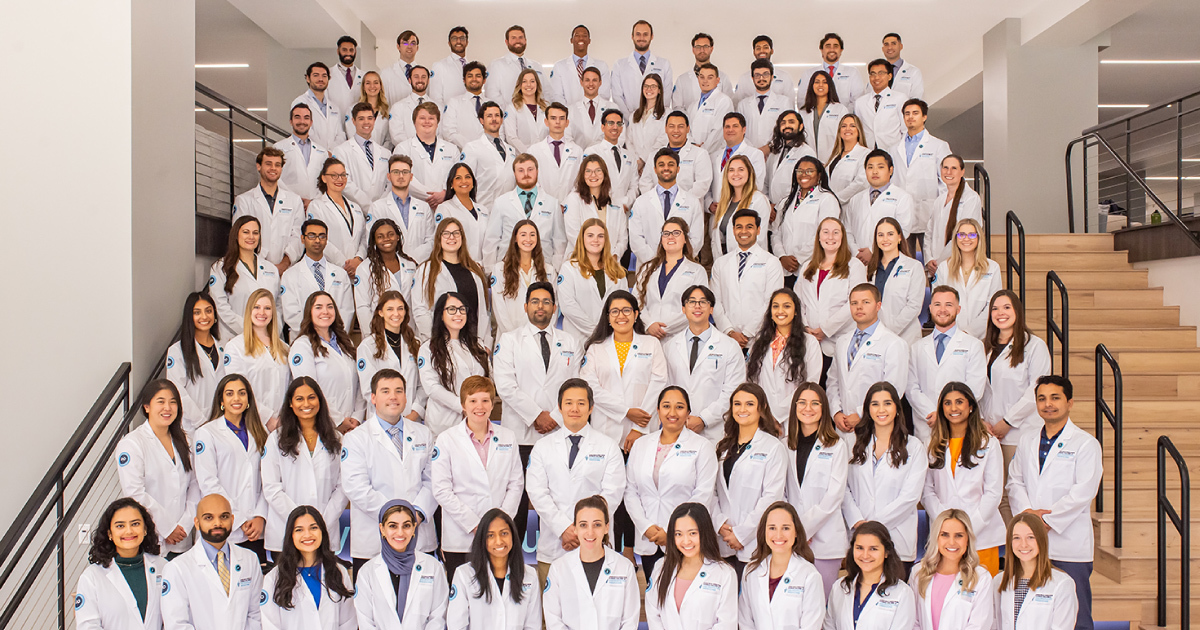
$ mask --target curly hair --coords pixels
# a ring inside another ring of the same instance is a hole
[[[148,510],[134,499],[126,497],[115,500],[107,507],[100,517],[92,533],[91,546],[88,553],[89,563],[98,565],[107,568],[116,554],[116,548],[109,536],[112,521],[117,511],[131,507],[136,509],[140,512],[144,527],[144,537],[139,547],[139,552],[144,554],[159,555],[160,551],[159,537],[153,520]]]

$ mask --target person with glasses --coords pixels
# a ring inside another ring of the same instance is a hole
[[[456,292],[463,303],[472,311],[478,326],[478,334],[490,346],[492,336],[489,315],[490,296],[485,290],[489,281],[483,269],[471,255],[464,243],[464,233],[462,223],[456,218],[447,218],[439,222],[434,237],[434,247],[428,260],[418,267],[417,276],[412,295],[413,318],[418,336],[423,340],[429,339],[436,319],[431,311],[440,296],[450,292]]]
[[[765,140],[766,165],[764,189],[773,206],[777,206],[787,197],[795,182],[795,168],[799,160],[805,157],[814,155],[814,149],[809,143],[810,135],[801,114],[793,109],[788,108],[778,111],[773,119],[773,126],[767,133]]]
[[[693,36],[691,42],[691,50],[694,58],[693,67],[678,76],[669,94],[664,95],[666,105],[679,110],[687,110],[693,107],[700,98],[701,90],[699,86],[698,75],[700,68],[709,63],[714,49],[714,41],[711,35],[701,32]],[[718,88],[726,94],[732,96],[732,86],[721,78]]]
[[[793,107],[796,100],[796,84],[790,74],[781,68],[773,67],[773,77],[770,88],[772,93],[782,95],[785,100],[787,109]],[[739,104],[744,100],[757,96],[757,87],[753,75],[755,71],[752,64],[751,69],[742,74],[734,85],[732,97]],[[774,51],[772,38],[764,34],[755,37],[752,42],[752,51],[755,61],[762,60],[773,64],[772,60]]]
[[[463,145],[460,161],[468,165],[478,178],[478,196],[480,203],[495,211],[495,202],[497,198],[512,190],[515,185],[513,169],[518,152],[500,137],[504,113],[500,105],[493,101],[485,101],[479,108],[477,118],[482,128],[481,134]]]
[[[703,228],[706,219],[702,201],[678,185],[679,158],[672,150],[664,148],[655,153],[652,166],[658,182],[652,190],[640,195],[632,205],[629,220],[630,249],[640,266],[654,257],[658,241],[666,221],[673,218],[681,220],[685,226],[684,235],[692,253],[698,257],[704,242]]]
[[[384,218],[392,220],[399,231],[404,252],[418,264],[425,262],[428,258],[433,246],[434,214],[427,203],[413,195],[410,186],[413,180],[412,160],[407,155],[395,154],[388,159],[388,180],[390,184],[390,191],[371,205],[366,216],[368,234],[372,231],[374,223]]]
[[[870,89],[853,100],[854,112],[863,123],[865,135],[865,142],[868,147],[886,150],[901,142],[905,132],[903,117],[903,105],[906,99],[904,94],[893,91],[890,85],[893,78],[892,65],[884,59],[875,59],[868,64],[868,70]]]
[[[460,295],[452,291],[440,296],[435,303],[433,329],[429,342],[422,345],[417,361],[421,384],[428,397],[426,408],[425,423],[435,438],[458,423],[462,419],[463,409],[459,393],[463,383],[471,376],[491,377],[491,355],[477,336],[477,313],[466,305]]]
[[[710,287],[698,284],[685,289],[680,298],[687,327],[682,332],[666,340],[662,345],[667,361],[669,383],[689,391],[690,401],[686,425],[689,430],[705,437],[714,445],[723,434],[723,421],[733,390],[747,379],[746,366],[741,348],[736,341],[710,324],[716,299]]]
[[[786,274],[784,283],[794,288],[801,266],[811,259],[816,246],[817,227],[824,219],[841,217],[841,205],[836,196],[829,188],[829,181],[825,168],[817,158],[807,154],[797,161],[790,178],[791,184],[790,193],[777,205],[776,221],[772,243]],[[780,118],[783,123],[792,116],[788,114]]]
[[[298,337],[304,313],[303,307],[311,294],[320,291],[328,293],[335,303],[343,321],[353,321],[354,309],[353,286],[349,276],[342,267],[332,264],[324,255],[328,239],[326,223],[318,219],[309,219],[302,224],[301,233],[306,255],[283,274],[280,282],[279,297],[279,307],[284,323],[289,327],[289,339]]]
[[[595,68],[596,85],[599,89],[597,94],[606,101],[610,102],[612,92],[610,66],[604,61],[590,54],[591,37],[589,27],[580,23],[572,29],[570,40],[573,53],[555,63],[546,82],[547,98],[551,101],[574,104],[582,99],[586,101],[587,86],[583,83],[583,77],[588,74],[588,68]]]
[[[388,102],[394,105],[411,95],[412,91],[409,81],[411,74],[416,62],[415,58],[420,48],[420,39],[413,30],[404,30],[397,36],[396,43],[399,59],[391,66],[380,71],[385,96]]]
[[[508,251],[517,225],[526,221],[532,222],[539,234],[538,243],[548,265],[559,266],[566,255],[567,244],[562,207],[560,200],[550,195],[539,183],[539,164],[537,159],[525,152],[514,157],[510,164],[510,177],[515,183],[496,199],[492,205],[488,224],[485,231],[483,245],[484,264],[491,268],[503,259]]]
[[[933,286],[946,285],[957,290],[960,297],[961,310],[957,320],[962,329],[977,338],[982,339],[986,332],[989,318],[989,306],[992,295],[1003,288],[1000,266],[996,261],[987,258],[981,238],[983,233],[979,223],[972,219],[962,219],[955,226],[955,241],[948,260],[939,263],[931,284]]]
[[[635,154],[626,148],[622,138],[625,127],[624,115],[618,110],[614,108],[605,110],[600,115],[602,123],[602,138],[584,150],[584,155],[599,155],[604,159],[612,180],[612,196],[617,204],[628,210],[635,200],[638,177]]]
[[[595,67],[586,67],[578,79],[579,86],[574,91],[580,95],[572,99],[557,99],[549,96],[551,102],[561,102],[569,105],[569,118],[576,123],[568,127],[565,135],[568,139],[582,147],[591,146],[603,138],[602,114],[611,109],[620,111],[616,104],[608,98],[601,95],[602,90],[606,95],[611,93],[603,77],[608,74]],[[551,82],[558,81],[552,75]],[[633,149],[632,143],[627,147]],[[574,72],[571,78],[575,79]]]
[[[366,222],[362,207],[347,196],[348,172],[343,162],[335,157],[330,157],[322,167],[318,187],[322,195],[310,203],[307,210],[309,218],[323,221],[327,227],[327,244],[325,253],[330,262],[341,267],[348,275],[352,275],[362,259],[362,254],[365,250]]]
[[[645,307],[646,315],[645,320],[650,322],[646,332],[663,342],[683,331],[686,320],[681,310],[676,306],[685,287],[708,283],[707,271],[695,260],[691,246],[685,238],[689,227],[683,219],[672,217],[663,224],[660,240],[655,256],[641,263],[636,284],[637,295]]]
[[[429,100],[440,105],[448,103],[451,99],[465,92],[465,88],[462,79],[463,69],[468,61],[466,55],[469,39],[468,30],[463,26],[456,26],[451,28],[448,37],[448,46],[451,52],[448,56],[434,63],[430,68]]]
[[[793,100],[774,90],[775,68],[768,59],[755,59],[751,66],[753,93],[739,101],[735,109],[747,119],[747,140],[752,146],[762,148],[765,155],[770,153],[768,146],[779,116],[793,107]]]
[[[465,91],[444,103],[443,116],[438,132],[440,137],[458,147],[462,147],[483,135],[483,130],[479,115],[482,111],[482,103],[490,100],[483,92],[488,73],[484,65],[477,61],[471,61],[464,65],[461,71],[461,75]]]

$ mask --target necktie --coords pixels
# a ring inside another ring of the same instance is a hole
[[[423,97],[418,97],[418,105],[419,105],[423,104],[424,100]]]
[[[557,165],[561,166],[561,161],[560,146],[563,142],[560,140],[552,140],[551,143],[553,146],[553,155]]]
[[[550,349],[548,341],[548,333],[544,331],[539,332],[540,340],[541,353],[546,370],[548,371],[550,359]]]
[[[406,79],[410,79],[411,77],[412,64],[409,63],[405,65],[405,75]]]
[[[319,261],[313,263],[313,273],[320,291],[325,291],[325,281],[323,276],[322,263]]]
[[[738,278],[741,278],[747,262],[750,252],[738,252],[739,259],[738,266]]]
[[[459,62],[460,60],[460,65],[464,66],[465,68],[465,64],[466,62],[465,57],[460,57]]]
[[[644,74],[646,69],[647,61],[646,56],[640,54],[639,59],[639,66],[640,72]]]
[[[531,214],[532,210],[532,191],[522,191],[520,194],[523,200],[523,208],[525,213],[527,217]]]
[[[576,69],[580,79],[582,79],[585,68],[583,59],[579,59],[576,63]]]
[[[732,148],[727,147],[724,153],[721,163],[721,168],[722,172],[725,167],[727,162],[731,155],[733,150]]]
[[[881,193],[881,191],[873,188],[870,192],[870,196],[871,204],[874,204],[878,197]]]
[[[223,587],[227,595],[229,594],[230,582],[230,575],[228,566],[225,555],[225,549],[217,551],[216,557],[217,571]]]
[[[700,339],[698,336],[693,336],[691,340],[692,344],[689,359],[689,372],[693,371],[698,358]]]
[[[506,160],[507,155],[501,140],[500,141],[500,137],[494,138],[494,143],[499,153],[502,160]]]
[[[345,72],[346,82],[348,87],[353,87],[353,74],[351,68],[347,68]]]
[[[669,190],[663,192],[663,209],[664,221],[669,218],[669,214],[671,205],[670,202],[671,193]]]
[[[477,95],[473,97],[474,99],[476,116],[478,117],[479,112],[481,105],[480,97]]]
[[[939,332],[936,336],[936,357],[939,364],[942,360],[946,344],[949,336],[948,334]]]
[[[589,99],[589,106],[588,111],[591,122],[595,122],[596,109],[595,105],[594,100]]]
[[[572,443],[570,448],[568,465],[569,469],[573,467],[574,462],[579,452],[579,443],[582,437],[581,435],[572,435],[568,438]]]
[[[848,366],[853,363],[853,361],[859,349],[862,342],[866,335],[865,331],[858,330],[853,335],[848,362]]]
[[[621,166],[622,160],[621,154],[617,146],[613,145],[612,150],[618,174],[621,170]]]
[[[756,98],[758,98],[758,111],[760,114],[763,112],[765,105],[765,99],[768,97],[765,95],[760,95]]]
[[[880,106],[881,99],[881,95],[877,93],[874,97],[874,111],[876,111],[877,112]]]
[[[828,71],[832,79],[833,75],[834,77],[835,70],[835,66],[831,65],[829,66],[828,67]]]
[[[397,424],[387,429],[387,432],[398,451],[403,460],[404,444],[401,435],[401,427]]]
[[[363,146],[368,162],[372,170],[374,170],[374,165],[373,154],[370,140],[365,140]]]

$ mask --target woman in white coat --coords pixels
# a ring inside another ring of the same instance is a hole
[[[442,508],[440,541],[447,574],[453,577],[456,568],[465,563],[482,514],[493,508],[500,508],[510,516],[516,513],[524,487],[523,470],[513,431],[490,421],[496,395],[493,383],[485,376],[470,376],[463,381],[459,391],[461,420],[438,436],[432,457],[431,470],[434,497]]]
[[[580,166],[574,189],[564,201],[564,227],[566,244],[576,244],[589,219],[600,219],[609,233],[611,252],[619,258],[629,246],[628,217],[624,209],[612,198],[611,181],[605,160],[599,155],[584,157]],[[571,252],[566,251],[563,261],[554,263],[561,267],[571,260]]]
[[[218,316],[221,335],[229,339],[243,331],[244,315],[249,298],[257,289],[266,289],[273,295],[278,294],[281,274],[276,266],[258,255],[260,247],[260,223],[256,217],[245,215],[236,219],[230,231],[226,255],[212,264],[208,281],[208,289],[213,299]]]
[[[808,260],[797,283],[797,290],[803,311],[803,320],[808,324],[806,330],[819,341],[825,358],[822,373],[823,382],[839,337],[854,328],[849,307],[849,295],[852,288],[866,281],[866,267],[853,256],[848,244],[844,224],[837,218],[825,218],[818,224],[812,258]]]
[[[1004,492],[1003,456],[997,439],[990,435],[982,418],[979,405],[969,386],[953,381],[945,385],[940,394],[928,451],[930,461],[922,497],[927,514],[936,515],[951,509],[961,510],[969,516],[975,542],[972,547],[977,553],[980,565],[992,575],[999,573],[999,547],[1004,544],[1004,521],[998,509]]]
[[[686,329],[688,324],[681,307],[683,290],[696,285],[709,286],[708,272],[696,261],[691,245],[687,240],[688,228],[686,221],[677,217],[671,217],[664,222],[655,258],[640,262],[636,284],[638,297],[644,308],[643,320],[648,323],[646,333],[665,343],[667,339]]]
[[[926,269],[929,274],[934,273],[938,264],[948,259],[955,236],[953,230],[961,219],[972,218],[982,225],[983,221],[980,196],[964,182],[965,171],[963,159],[954,153],[943,158],[940,168],[940,181],[938,185],[938,198],[941,202],[936,204],[926,229]]]
[[[773,413],[785,414],[791,405],[793,394],[801,383],[817,380],[821,373],[823,359],[819,342],[807,332],[801,317],[801,303],[799,298],[791,289],[781,288],[771,294],[769,311],[765,314],[759,331],[750,344],[747,365],[748,380],[759,385],[766,393]]]
[[[822,163],[812,156],[806,156],[799,159],[794,170],[790,192],[777,208],[777,215],[773,227],[772,247],[785,271],[785,282],[789,288],[793,287],[801,266],[811,259],[815,247],[818,224],[826,218],[839,218],[841,213],[841,204],[829,187],[828,176]]]
[[[489,298],[486,289],[490,281],[482,267],[476,261],[466,246],[463,223],[455,218],[451,217],[441,220],[437,225],[433,239],[433,247],[428,260],[420,265],[411,296],[412,317],[417,334],[424,342],[430,338],[435,319],[434,307],[440,296],[450,292],[456,292],[462,301],[475,311],[479,336],[489,348],[492,339],[489,312]]]
[[[467,562],[453,573],[447,613],[447,630],[537,630],[542,627],[541,593],[536,568],[524,564],[522,548],[516,534],[517,529],[511,517],[500,508],[492,508],[483,514],[473,536]]]
[[[612,254],[610,233],[602,219],[590,218],[583,222],[579,235],[574,242],[574,250],[567,263],[560,268],[557,280],[558,304],[563,318],[562,329],[580,341],[585,340],[593,331],[599,322],[608,319],[601,309],[614,292],[629,289],[627,274],[616,257]]]
[[[283,526],[282,551],[274,554],[276,565],[264,578],[260,606],[260,612],[263,630],[352,630],[358,627],[354,607],[354,587],[349,575],[331,548],[331,538],[323,514],[311,505],[298,505],[289,513]]]
[[[641,600],[635,565],[608,545],[610,507],[602,496],[594,495],[576,502],[572,524],[579,541],[578,547],[555,560],[551,565],[546,579],[543,596],[543,609],[546,630],[637,630],[641,614]]]
[[[825,616],[825,595],[820,574],[812,564],[813,552],[807,541],[808,535],[795,508],[785,500],[771,505],[764,514],[757,531],[757,549],[746,569],[739,601],[739,627],[760,630],[820,630]]]
[[[460,161],[450,168],[445,186],[446,195],[445,202],[437,207],[434,219],[439,225],[446,219],[453,218],[459,222],[463,230],[461,241],[466,252],[476,261],[484,261],[483,244],[490,217],[489,209],[476,201],[478,189],[475,174],[469,165]]]
[[[178,391],[173,383],[163,378],[148,383],[141,394],[140,403],[148,421],[130,432],[118,442],[115,459],[122,496],[134,499],[157,519],[161,549],[168,560],[188,550],[192,545],[191,535],[197,503],[200,497],[188,439],[182,427]]]
[[[510,102],[505,104],[506,109],[502,129],[503,138],[516,149],[518,153],[525,153],[534,144],[547,137],[548,129],[545,122],[547,103],[543,95],[543,90],[538,72],[532,68],[522,69],[516,80]]]
[[[201,497],[219,493],[228,500],[235,516],[235,526],[228,540],[259,555],[260,564],[267,564],[263,538],[268,510],[261,483],[261,461],[268,434],[260,419],[248,381],[240,375],[232,374],[223,378],[219,384],[212,405],[211,419],[196,431],[194,448],[196,476]]]
[[[709,206],[712,213],[711,226],[711,244],[713,260],[738,249],[733,229],[733,217],[738,210],[747,209],[756,211],[760,217],[769,218],[772,214],[772,206],[767,196],[759,190],[755,170],[749,158],[742,155],[734,155],[729,160],[724,170],[719,174],[721,178],[717,186],[718,198]]]
[[[356,367],[355,346],[345,330],[341,316],[331,296],[322,290],[310,295],[306,302],[299,334],[289,350],[292,377],[310,376],[319,384],[328,402],[330,418],[343,434],[359,425],[364,418],[365,406],[359,393]]]
[[[717,487],[717,506],[712,519],[717,523],[721,555],[734,566],[740,576],[745,563],[751,559],[756,549],[755,533],[762,516],[768,506],[784,498],[787,470],[785,445],[779,440],[780,426],[772,414],[766,394],[761,387],[752,383],[744,383],[736,388],[731,396],[730,411],[725,415],[724,435],[715,448],[719,464]]]
[[[280,418],[280,427],[268,437],[261,464],[263,494],[269,507],[264,546],[274,554],[286,549],[288,515],[299,506],[312,506],[322,515],[324,530],[338,532],[340,517],[347,504],[340,473],[341,437],[332,423],[325,397],[316,381],[309,377],[297,377],[289,386]],[[327,543],[335,553],[340,549],[340,537]]]
[[[374,71],[367,71],[361,78],[360,89],[354,104],[361,102],[369,104],[374,112],[375,123],[370,140],[380,146],[386,147],[390,152],[397,142],[390,135],[391,105],[388,101],[380,74]],[[354,139],[357,132],[351,112],[353,105],[344,112],[346,115],[343,125],[347,139]]]
[[[432,337],[428,343],[422,344],[417,361],[421,385],[427,396],[425,424],[436,438],[444,431],[460,423],[462,418],[462,408],[459,392],[464,381],[471,376],[491,377],[491,355],[476,336],[477,322],[461,296],[452,292],[438,298],[434,311],[435,318]]]
[[[948,509],[939,513],[931,523],[929,538],[924,556],[909,582],[916,600],[917,630],[991,630],[994,626],[994,606],[992,574],[982,565],[976,551],[976,541],[970,518],[964,510]]]
[[[398,499],[387,502],[380,510],[381,553],[362,566],[356,577],[356,593],[354,604],[359,630],[443,630],[445,625],[449,586],[443,565],[432,556],[417,550],[418,531],[415,508],[407,501]]]
[[[911,346],[921,339],[922,334],[919,316],[923,306],[926,287],[926,276],[922,271],[920,263],[909,255],[907,240],[898,221],[892,217],[883,217],[876,226],[871,258],[866,267],[867,281],[872,282],[880,292],[882,303],[879,318],[887,329],[895,333]]]
[[[105,509],[92,533],[87,565],[78,578],[74,600],[75,627],[81,630],[157,630],[163,627],[159,594],[162,590],[162,572],[168,561],[160,556],[159,536],[152,518],[147,509],[131,498],[119,498]]]
[[[838,123],[838,135],[831,155],[826,163],[829,174],[831,189],[843,204],[848,203],[852,197],[868,187],[865,170],[866,157],[870,150],[865,143],[865,136],[860,119],[854,113],[846,113]]]
[[[674,509],[669,522],[665,557],[648,578],[645,600],[646,618],[650,630],[690,630],[700,628],[715,630],[733,630],[738,627],[738,597],[739,577],[735,569],[720,557],[720,548],[714,533],[714,525],[707,508],[698,503],[684,503]]]
[[[366,244],[366,257],[357,267],[353,279],[355,310],[360,332],[365,335],[369,329],[370,322],[381,295],[389,290],[399,292],[409,300],[416,282],[418,263],[404,252],[401,233],[397,224],[391,218],[381,218],[371,224]]]
[[[397,291],[388,291],[381,295],[369,325],[357,350],[359,389],[366,405],[366,417],[374,416],[375,410],[370,400],[372,391],[371,383],[375,375],[382,369],[393,369],[404,377],[406,389],[406,400],[403,414],[405,418],[419,422],[425,415],[426,397],[421,384],[417,365],[421,343],[411,326],[412,313],[404,296]]]
[[[708,508],[714,504],[717,469],[715,450],[712,442],[686,428],[686,422],[691,414],[690,399],[686,390],[677,386],[667,386],[658,396],[657,414],[663,429],[633,443],[626,466],[625,507],[634,525],[635,538],[634,551],[641,557],[644,575],[652,575],[654,566],[663,557],[670,538],[665,527],[674,509],[684,502],[698,503]]]
[[[906,577],[916,556],[917,532],[917,506],[924,488],[928,459],[924,447],[916,437],[907,434],[899,395],[891,384],[885,381],[872,385],[868,390],[863,403],[863,412],[870,420],[859,423],[855,430],[855,441],[851,454],[846,492],[843,504],[843,515],[848,529],[855,530],[865,521],[877,521],[887,527],[890,539],[894,541],[899,559],[905,563],[902,579]]]
[[[955,241],[948,260],[939,263],[931,285],[935,287],[941,285],[951,286],[959,292],[961,308],[957,318],[957,324],[964,331],[982,340],[986,332],[989,315],[988,311],[991,298],[995,293],[1003,288],[1000,268],[997,262],[986,257],[982,242],[983,232],[978,222],[973,219],[962,219],[955,225]]]
[[[366,225],[365,212],[363,208],[346,197],[344,193],[348,181],[346,168],[340,160],[331,156],[323,163],[317,186],[321,195],[310,202],[307,208],[307,218],[322,220],[328,228],[328,238],[324,256],[332,263],[343,267],[348,275],[353,275],[357,266],[361,261],[360,253],[365,250]]]
[[[515,224],[506,252],[501,261],[496,264],[491,273],[492,306],[496,321],[496,338],[505,333],[525,326],[529,321],[524,309],[526,295],[529,285],[535,282],[554,282],[558,275],[551,263],[545,257],[537,224],[529,219],[522,219]]]
[[[848,474],[850,444],[839,436],[831,416],[826,392],[816,383],[806,382],[799,385],[793,397],[787,424],[788,472],[785,496],[798,513],[804,532],[810,533],[806,543],[811,549],[813,557],[811,561],[821,576],[824,596],[828,595],[839,574],[847,540],[847,531],[841,514]]]
[[[854,530],[845,559],[846,576],[838,580],[829,596],[823,630],[912,630],[916,625],[916,606],[913,591],[905,581],[903,564],[898,557],[887,527],[877,521],[865,521]]]
[[[998,591],[995,596],[996,627],[1002,630],[1072,630],[1076,624],[1078,605],[1074,581],[1065,573],[1052,567],[1049,554],[1047,529],[1041,519],[1033,513],[1022,513],[1014,516],[1007,529],[1005,571],[996,581]],[[1016,594],[1024,590],[1024,597],[1018,603]]]
[[[279,336],[280,320],[277,313],[274,295],[265,289],[258,289],[251,296],[246,305],[243,332],[232,339],[225,345],[224,368],[227,374],[240,374],[246,377],[254,391],[256,405],[267,418],[266,426],[272,431],[277,427],[286,389],[291,380],[291,372],[289,366],[289,348]]]
[[[222,357],[224,351],[219,341],[219,329],[214,329],[217,320],[213,298],[206,292],[193,292],[186,298],[179,337],[168,349],[166,359],[166,377],[176,385],[180,395],[180,402],[184,431],[190,435],[194,435],[195,429],[206,421],[217,384],[225,374]]]
[[[661,77],[654,73],[646,74],[642,82],[641,95],[639,99],[639,107],[631,113],[629,125],[626,130],[626,145],[634,154],[638,160],[639,174],[646,165],[651,163],[655,154],[659,149],[668,145],[668,140],[665,130],[665,121],[669,110],[665,107],[664,100],[668,98],[664,93]]]
[[[829,161],[837,143],[839,124],[843,116],[850,113],[850,107],[841,103],[834,84],[829,74],[823,70],[818,70],[811,75],[805,96],[799,101],[801,118],[805,129],[813,140],[809,143],[814,147],[818,159],[824,163]]]

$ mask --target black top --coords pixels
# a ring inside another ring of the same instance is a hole
[[[214,345],[207,346],[198,343],[207,355],[211,362],[214,369],[218,366],[219,358],[214,341]]]
[[[403,337],[401,333],[393,333],[385,329],[384,331],[386,340],[400,364],[403,365],[402,346]]]
[[[443,264],[454,280],[456,285],[456,291],[463,297],[464,305],[472,312],[478,312],[479,298],[475,281],[475,275],[463,265],[443,260]]]
[[[737,461],[752,443],[748,442],[744,444],[738,444],[732,447],[726,455],[726,459],[723,463],[723,472],[726,483],[728,485],[732,472]]]
[[[806,437],[801,433],[798,437],[798,444],[796,452],[796,464],[798,485],[803,486],[803,482],[806,464],[809,456],[819,434],[819,431],[814,431],[811,435]]]
[[[497,576],[493,575],[497,585],[498,591],[502,596],[503,593],[503,589],[505,578],[504,576]]]
[[[606,273],[602,268],[593,272],[593,279],[596,283],[599,294],[602,298],[606,295]]]
[[[589,583],[590,590],[594,593],[595,588],[601,573],[604,561],[604,557],[602,557],[598,560],[593,562],[582,561],[584,571]]]

